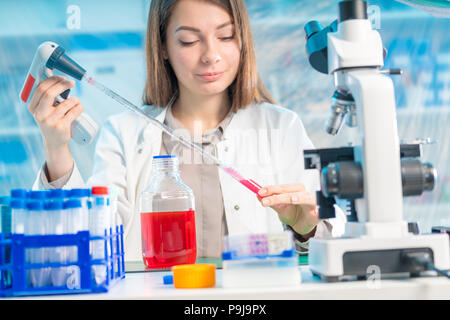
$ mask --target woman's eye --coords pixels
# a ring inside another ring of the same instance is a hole
[[[180,44],[184,46],[188,46],[192,45],[198,41],[181,41],[180,39]]]
[[[221,37],[220,39],[225,41],[234,39],[234,35],[226,37]]]

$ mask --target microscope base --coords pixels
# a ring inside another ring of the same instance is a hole
[[[365,236],[357,238],[348,238],[310,239],[309,246],[309,266],[312,273],[317,276],[328,282],[334,282],[347,279],[355,278],[359,280],[364,279],[379,272],[380,276],[394,275],[395,276],[408,274],[412,276],[419,276],[406,265],[402,262],[401,255],[406,252],[427,252],[431,255],[434,265],[439,269],[448,270],[450,267],[450,260],[449,237],[447,234],[435,234],[415,235],[409,234],[401,238],[376,238]]]

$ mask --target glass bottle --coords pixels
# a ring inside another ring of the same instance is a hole
[[[195,203],[193,191],[181,181],[178,165],[178,159],[176,155],[153,156],[152,169],[153,174],[149,187],[141,193],[140,198],[142,254],[145,265],[151,269],[168,268],[175,265],[195,263],[197,253],[195,223]]]

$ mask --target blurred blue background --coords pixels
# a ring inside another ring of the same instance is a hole
[[[25,104],[20,101],[19,93],[36,49],[43,41],[54,41],[65,48],[69,55],[99,80],[134,103],[140,106],[145,77],[145,63],[144,54],[146,23],[150,0],[73,0],[69,1],[39,0],[1,0],[0,8],[0,195],[8,194],[11,188],[30,188],[44,159],[41,135]],[[399,134],[401,141],[410,142],[418,138],[430,137],[436,143],[423,146],[423,160],[432,162],[439,172],[439,181],[434,191],[418,197],[404,199],[407,221],[418,221],[422,232],[429,232],[433,225],[450,225],[450,168],[449,164],[450,108],[450,19],[438,18],[404,4],[389,0],[369,0],[369,14],[373,27],[379,31],[388,53],[385,63],[386,68],[395,67],[403,69],[404,75],[393,77],[396,90]],[[337,18],[337,0],[310,1],[306,0],[246,0],[254,34],[259,70],[264,81],[279,104],[299,113],[313,142],[318,147],[344,146],[352,130],[345,127],[337,137],[328,136],[322,128],[328,113],[332,92],[332,77],[315,72],[307,63],[303,25],[310,20],[317,20],[325,26]],[[108,116],[122,111],[122,107],[93,88],[78,83],[71,94],[80,97],[86,111],[97,123],[102,124]],[[91,174],[94,143],[84,148],[73,144],[72,151],[82,174],[87,177]]]

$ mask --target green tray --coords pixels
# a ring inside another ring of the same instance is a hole
[[[199,263],[207,263],[216,264],[217,269],[218,268],[222,268],[222,259],[220,258],[198,258],[196,261],[197,265]],[[308,264],[308,255],[299,255],[299,265],[303,265]]]
[[[170,268],[164,269],[160,269],[150,270],[146,269],[146,268],[142,261],[125,261],[125,268],[126,272],[132,272],[155,271],[166,271],[170,270]],[[197,265],[199,263],[208,263],[215,264],[218,269],[222,269],[222,259],[220,258],[198,258],[196,261]],[[299,255],[299,265],[304,265],[308,264],[308,255]]]

